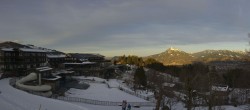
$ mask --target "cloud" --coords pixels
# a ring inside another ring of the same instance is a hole
[[[4,0],[0,2],[0,11],[1,15],[0,22],[0,31],[2,40],[17,40],[29,43],[37,42],[35,43],[49,48],[71,49],[75,48],[84,50],[109,51],[120,49],[139,48],[145,47],[152,48],[153,46],[203,44],[215,42],[241,42],[246,40],[247,34],[250,28],[250,22],[248,22],[250,16],[248,4],[250,2],[242,0],[237,1],[233,0],[224,1],[224,0],[166,0],[157,0],[153,1],[149,0],[140,1],[130,0],[132,1],[114,0],[97,1],[91,0],[76,0],[72,1],[64,0],[56,0],[36,1],[30,0],[23,2]]]

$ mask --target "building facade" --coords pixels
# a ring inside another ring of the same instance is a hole
[[[38,49],[35,49],[29,48],[25,46],[21,46],[21,45],[18,47],[12,45],[10,45],[14,43],[5,42],[5,44],[10,44],[8,45],[3,45],[0,48],[0,68],[2,72],[7,73],[5,72],[15,73],[22,72],[39,67],[47,65],[46,64],[46,51]],[[1,43],[0,45],[1,46]]]

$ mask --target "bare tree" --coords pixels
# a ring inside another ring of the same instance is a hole
[[[159,110],[165,94],[166,94],[166,90],[164,89],[164,85],[162,85],[166,82],[164,76],[160,74],[160,72],[154,70],[150,70],[150,73],[148,75],[148,86],[153,92],[154,90],[155,100],[156,98],[156,103],[155,110]]]
[[[165,97],[164,100],[164,104],[167,105],[168,109],[169,110],[173,110],[173,106],[177,104],[178,100],[177,97],[174,96],[174,97],[169,98],[171,97]]]

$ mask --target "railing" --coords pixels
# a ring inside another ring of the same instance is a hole
[[[122,102],[118,102],[106,101],[101,101],[97,100],[89,99],[74,97],[63,97],[59,96],[59,97],[52,96],[51,98],[59,100],[67,101],[72,102],[77,102],[89,104],[95,105],[110,106],[121,106],[122,104]],[[126,102],[133,106],[142,106],[151,107],[155,106],[155,103],[151,102]],[[14,87],[18,89],[15,85],[15,84],[18,79],[19,78],[13,78],[9,80],[9,84]],[[25,91],[35,95],[40,95],[39,93],[30,91]],[[137,94],[139,97],[143,98],[147,98],[147,97]],[[130,91],[123,89],[127,92],[131,93],[133,95],[134,93]]]
[[[142,95],[130,90],[126,89],[122,87],[119,87],[120,90],[127,93],[135,96],[143,99],[148,101],[155,102],[155,101],[153,96],[149,97],[151,96],[146,96]],[[86,81],[84,82],[88,81],[96,83],[106,83],[108,86],[109,88],[109,84],[108,84],[104,81],[97,81],[89,79],[85,79],[75,78],[73,79],[77,79],[79,81]]]
[[[154,97],[144,96],[133,91],[125,89],[126,88],[119,87],[120,90],[126,92],[127,93],[135,96],[143,99],[146,100],[153,102],[155,102]]]
[[[52,98],[65,101],[73,102],[77,102],[89,104],[95,105],[110,106],[121,106],[122,104],[122,102],[117,102],[107,101],[103,101],[88,99],[83,98],[71,97],[52,97]],[[133,106],[146,106],[150,107],[155,106],[155,103],[149,102],[126,102]]]

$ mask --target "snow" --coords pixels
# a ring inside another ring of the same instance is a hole
[[[3,48],[0,50],[5,51],[13,51],[13,48]]]
[[[216,109],[214,110],[249,110],[249,108],[245,105],[236,107],[232,106],[217,106],[213,107]],[[196,107],[195,110],[208,110],[208,107]],[[178,109],[177,108],[177,110],[178,110]]]
[[[228,86],[212,86],[212,90],[215,91],[227,92],[228,90]]]
[[[93,105],[82,103],[72,103],[80,106],[83,106],[89,109],[90,110],[120,110],[123,108],[120,106],[105,106]],[[132,107],[132,110],[153,110],[154,107],[144,107],[136,108]],[[175,109],[178,110],[183,110],[181,109]]]
[[[9,85],[9,77],[8,79],[4,79],[0,80],[0,92],[1,90],[0,97],[0,109],[3,110],[90,110],[82,106],[80,106],[66,102],[61,101],[47,98],[30,94],[12,87],[12,86]]]
[[[64,94],[68,97],[76,97],[90,99],[98,100],[103,101],[108,101],[121,102],[123,100],[127,100],[129,102],[149,102],[145,100],[132,95],[126,93],[122,91],[117,88],[108,88],[107,84],[97,83],[90,83],[90,87],[86,90],[75,89],[73,88],[70,89]]]
[[[46,67],[39,67],[41,68],[36,68],[36,70],[41,72],[51,70],[54,68]]]
[[[174,87],[176,85],[172,83],[164,83],[162,84],[166,87]]]
[[[53,81],[57,80],[61,78],[61,76],[54,76],[54,78],[41,78],[45,80]]]
[[[72,78],[83,80],[97,82],[104,82],[106,80],[101,78],[96,77],[92,77],[78,76],[72,76]]]
[[[9,85],[9,77],[8,79],[4,79],[0,80],[0,109],[3,110],[120,110],[122,106],[106,106],[94,105],[76,102],[66,102],[58,100],[43,97],[30,94],[12,87],[12,86]],[[106,84],[100,83],[90,83],[90,88],[84,91],[85,90],[70,89],[72,93],[76,93],[74,94],[69,94],[73,96],[78,96],[91,97],[95,100],[100,100],[100,99],[120,102],[124,100],[135,102],[137,101],[141,102],[145,100],[139,99],[136,97],[125,93],[121,91],[116,88],[108,88]],[[235,107],[231,106],[227,106],[215,107],[216,108],[221,108],[224,110],[248,110],[250,106],[248,105],[243,105],[241,106]],[[180,102],[177,102],[177,103],[173,105],[173,110],[186,110],[184,103]],[[132,110],[153,110],[154,107],[146,107],[134,108],[133,106]],[[207,110],[208,107],[197,107],[193,110]],[[117,84],[116,80],[112,80],[108,83],[112,85],[113,85]],[[92,77],[88,79],[94,78],[98,81],[101,81],[101,78],[98,78]]]
[[[110,81],[106,81],[107,85],[111,88],[119,88],[120,84],[118,81],[119,80],[113,79],[108,80]]]
[[[91,64],[95,64],[95,62],[84,62],[80,63],[62,63],[65,64],[69,64],[82,65]]]
[[[230,92],[229,98],[230,96],[231,100],[232,98],[236,98],[236,101],[241,104],[245,103],[245,101],[246,103],[249,97],[250,99],[250,89],[235,88]]]
[[[67,56],[63,54],[55,55],[47,55],[49,54],[45,55],[49,58],[63,58]]]
[[[64,74],[71,74],[75,72],[73,71],[63,70],[60,70],[56,71],[53,73],[51,73],[55,75]]]
[[[37,78],[37,74],[35,73],[30,73],[30,74],[24,77],[16,82],[16,86],[23,89],[24,90],[38,91],[40,92],[49,91],[51,90],[51,86],[47,85],[36,85],[38,86],[25,85],[24,83],[29,81],[36,80]],[[51,95],[50,93],[49,97]]]
[[[27,52],[47,52],[44,50],[38,49],[32,48],[34,49],[26,48],[18,48],[22,51]]]

